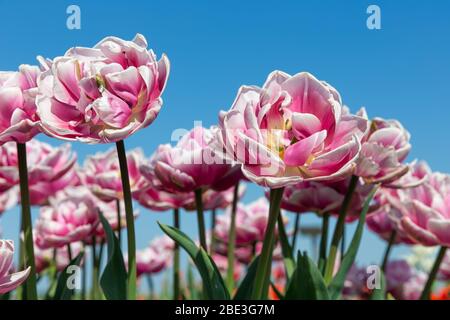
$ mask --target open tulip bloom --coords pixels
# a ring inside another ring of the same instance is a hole
[[[396,299],[430,299],[435,281],[445,282],[450,280],[450,255],[446,250],[450,245],[450,175],[432,171],[425,161],[406,162],[411,148],[410,134],[399,121],[369,117],[364,107],[354,113],[345,105],[337,89],[307,72],[290,75],[281,71],[272,71],[262,86],[241,85],[229,110],[219,112],[217,125],[208,127],[196,126],[182,135],[175,144],[160,144],[148,159],[146,146],[126,152],[124,139],[153,123],[162,108],[162,96],[169,76],[170,64],[165,54],[158,60],[142,35],[138,34],[130,41],[108,36],[92,47],[74,47],[51,60],[38,57],[40,66],[20,65],[17,71],[0,73],[0,215],[18,203],[22,206],[18,268],[13,267],[14,244],[9,240],[0,240],[0,295],[7,294],[25,283],[16,296],[23,299],[37,299],[36,276],[49,278],[48,298],[69,300],[78,293],[65,288],[66,272],[72,264],[83,268],[83,274],[92,265],[91,299],[137,299],[137,279],[148,277],[151,298],[155,298],[152,275],[172,270],[172,288],[170,294],[174,300],[201,297],[208,299],[384,299],[388,294]],[[383,288],[369,290],[367,268],[355,263],[365,225],[387,243],[380,263]],[[133,210],[133,200],[152,211],[173,213],[173,227],[158,222],[164,234],[142,249],[136,250],[135,221],[139,213]],[[87,156],[83,166],[77,165],[77,156],[69,143],[54,147],[34,138],[39,132],[61,140],[91,144],[116,143],[116,148]],[[413,264],[413,259],[389,260],[393,245],[400,244],[439,248],[435,260],[424,267]],[[320,245],[311,257],[296,249],[296,238],[302,231],[320,239]],[[198,239],[192,239],[181,231],[180,217],[192,218],[189,211],[197,211]],[[181,248],[191,257],[202,282],[201,290],[190,270],[184,275],[180,258]],[[245,206],[242,202],[248,183],[259,184],[263,196]],[[299,216],[314,212],[323,222],[320,229],[300,225]],[[349,244],[344,241],[346,223],[357,224]],[[30,205],[39,206],[39,215],[33,227]],[[293,230],[288,222],[286,210],[296,215]],[[126,229],[127,252],[122,251],[122,228]],[[206,228],[205,211],[211,211],[211,229]],[[88,298],[85,275],[80,299]],[[336,218],[333,234],[330,229],[331,218]],[[105,249],[108,259],[102,264]]]

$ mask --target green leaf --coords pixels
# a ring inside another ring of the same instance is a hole
[[[84,255],[83,250],[74,258],[70,262],[60,274],[58,278],[57,284],[54,296],[53,295],[53,300],[69,300],[73,297],[74,289],[70,289],[68,286],[69,277],[73,275],[73,273],[69,272],[69,268],[80,265]]]
[[[367,197],[364,204],[363,209],[359,218],[358,224],[350,245],[341,262],[340,268],[332,280],[328,287],[331,299],[336,300],[340,297],[344,284],[347,274],[353,264],[357,254],[360,244],[362,236],[364,229],[367,212],[369,208],[372,199],[378,188],[375,185]]]
[[[249,267],[246,275],[240,284],[233,299],[234,300],[248,300],[252,299],[252,295],[254,280],[256,276],[256,272],[259,260],[259,256],[256,256],[252,262]]]
[[[216,265],[204,249],[200,248],[185,234],[177,229],[167,225],[162,224],[158,222],[161,229],[184,249],[189,254],[197,268],[203,281],[204,293],[204,298],[212,300],[229,300],[230,296],[220,273]]]
[[[100,279],[100,285],[107,300],[123,300],[127,299],[127,272],[125,266],[122,252],[117,238],[108,222],[104,217],[102,213],[100,213],[100,219],[106,235],[107,243],[107,249],[108,257],[106,265]]]
[[[327,289],[323,276],[313,261],[308,257],[305,251],[302,256],[299,250],[297,260],[297,266],[288,285],[285,297],[286,300],[329,300],[329,297]]]
[[[293,257],[292,249],[289,243],[283,222],[283,220],[281,212],[278,216],[278,231],[279,239],[281,246],[284,263],[288,282],[293,273],[295,268],[295,261]]]
[[[383,271],[380,270],[380,288],[376,289],[373,290],[371,296],[370,295],[370,300],[385,300],[386,298],[386,280]]]

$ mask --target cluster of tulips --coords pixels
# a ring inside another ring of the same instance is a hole
[[[140,148],[126,152],[124,139],[154,122],[162,106],[162,96],[169,74],[169,60],[164,54],[159,61],[139,33],[131,42],[109,36],[91,48],[75,47],[53,60],[38,57],[39,66],[20,65],[18,72],[0,72],[0,212],[21,203],[20,241],[17,273],[13,269],[14,244],[9,240],[0,241],[0,295],[17,289],[17,298],[38,299],[36,281],[47,275],[50,281],[45,297],[51,299],[88,298],[86,281],[87,253],[92,254],[92,283],[89,299],[136,299],[138,280],[171,267],[173,271],[171,298],[176,299],[268,299],[386,299],[430,299],[435,281],[448,281],[450,277],[450,256],[445,254],[450,242],[450,176],[431,171],[425,162],[405,162],[411,147],[409,134],[398,121],[369,117],[363,107],[354,115],[343,103],[339,92],[329,84],[306,72],[290,75],[280,71],[271,72],[263,86],[242,86],[229,110],[220,112],[218,124],[209,128],[195,127],[183,135],[175,145],[161,144],[149,159]],[[366,269],[354,264],[365,225],[387,241],[387,249],[380,265],[381,285],[368,288]],[[159,224],[165,236],[153,239],[145,249],[136,250],[134,223],[139,214],[133,208],[133,201],[152,211],[173,211],[173,226]],[[402,260],[389,261],[390,248],[399,243],[440,248],[431,270],[423,271]],[[301,214],[314,213],[322,219],[321,242],[315,261],[304,251],[296,249]],[[94,144],[115,143],[117,148],[87,157],[81,167],[69,144],[54,147],[35,139],[39,132],[58,139]],[[197,212],[198,242],[193,241],[181,231],[180,210]],[[185,281],[180,268],[180,249],[187,251],[200,275],[201,287],[197,286],[190,267]],[[67,283],[69,266],[83,267],[83,289],[78,295]],[[240,202],[247,182],[260,185],[265,196],[247,205]],[[350,243],[345,245],[343,237],[346,224],[357,220],[357,226]],[[30,206],[40,206],[38,221],[31,222]],[[122,252],[122,229],[126,229],[127,255]],[[286,230],[288,225],[287,211],[294,215],[293,230]],[[211,229],[206,228],[205,211],[211,211]],[[330,230],[330,217],[336,218],[334,230]],[[104,247],[107,251],[107,261],[102,261]]]

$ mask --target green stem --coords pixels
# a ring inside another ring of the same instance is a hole
[[[341,261],[342,261],[346,247],[346,226],[344,223],[342,234],[342,238],[340,244],[341,244],[341,248],[340,250],[341,252],[340,257]]]
[[[67,252],[69,260],[69,265],[72,260],[73,259],[72,252],[70,244],[67,244]]]
[[[442,246],[439,251],[433,266],[429,274],[428,279],[425,285],[421,295],[420,300],[429,300],[432,287],[438,272],[441,264],[445,256],[446,251],[448,247]]]
[[[83,245],[83,249],[84,255],[82,263],[82,281],[81,296],[81,300],[86,300],[86,293],[87,277],[86,258],[86,250],[84,242]]]
[[[27,158],[26,155],[26,145],[21,143],[17,143],[18,164],[20,183],[21,204],[22,210],[21,222],[23,227],[24,241],[24,261],[25,265],[30,267],[31,271],[26,283],[26,297],[30,300],[37,300],[36,277],[36,273],[32,227],[32,226],[29,191],[28,184]]]
[[[329,220],[329,213],[324,213],[322,219],[322,226],[320,243],[319,256],[319,260],[318,265],[320,270],[324,271],[323,268],[325,264],[326,259],[327,245],[328,240]]]
[[[197,212],[198,224],[199,238],[201,247],[207,252],[207,247],[206,238],[205,227],[204,216],[202,198],[202,191],[201,189],[197,189],[196,191],[195,189],[195,197]]]
[[[94,235],[92,238],[92,262],[93,266],[92,277],[92,286],[91,299],[94,300],[98,299],[98,293],[99,275],[99,271],[98,260],[96,252],[96,238]]]
[[[301,214],[297,213],[296,214],[294,225],[294,230],[292,242],[291,246],[293,251],[294,252],[295,252],[297,239],[299,231],[300,223],[300,215]]]
[[[385,250],[381,266],[382,271],[385,272],[390,253],[392,249],[392,247],[395,242],[396,238],[396,234],[397,234],[396,230],[393,230],[389,238],[387,246]]]
[[[116,199],[117,221],[117,231],[118,241],[120,249],[122,249],[122,235],[121,214],[120,199],[118,198]]]
[[[178,300],[180,296],[180,275],[179,271],[180,265],[180,257],[179,246],[177,242],[175,242],[173,261],[173,292],[174,296],[173,297],[174,300]],[[174,217],[174,227],[179,230],[180,230],[179,212],[179,209],[174,209],[173,215]]]
[[[341,207],[339,213],[331,243],[329,254],[325,270],[325,279],[328,284],[331,280],[333,272],[337,253],[339,244],[341,239],[344,227],[346,216],[347,210],[350,203],[359,178],[353,175],[350,181],[349,187],[345,196]]]
[[[215,252],[216,240],[215,234],[216,216],[216,209],[212,209],[211,212],[211,225],[210,244],[210,256],[213,256]]]
[[[234,289],[234,260],[235,256],[236,236],[236,220],[237,204],[239,196],[239,181],[234,188],[233,199],[231,211],[231,219],[229,233],[228,237],[227,256],[227,266],[226,285],[231,295]]]
[[[136,300],[136,283],[137,279],[136,268],[136,244],[135,235],[134,218],[132,201],[128,170],[127,161],[124,142],[119,140],[116,144],[120,167],[125,208],[126,218],[127,232],[128,254],[128,300]]]
[[[253,287],[252,298],[258,300],[267,298],[268,289],[270,281],[270,274],[272,255],[275,233],[275,229],[279,213],[280,213],[280,206],[284,188],[277,189],[271,189],[270,194],[270,204],[268,221],[265,233],[262,250],[260,256],[257,268],[254,285]]]

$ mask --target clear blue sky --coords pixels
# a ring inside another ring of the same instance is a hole
[[[148,157],[158,144],[168,142],[174,128],[192,128],[194,120],[202,120],[206,126],[216,123],[218,110],[229,108],[240,85],[245,84],[262,85],[268,73],[275,69],[293,73],[308,71],[336,87],[352,110],[365,106],[370,115],[399,119],[411,133],[413,147],[410,158],[426,159],[434,170],[450,171],[449,92],[450,63],[449,18],[450,3],[446,1],[362,1],[129,1],[40,1],[36,3],[0,0],[0,70],[15,70],[20,63],[35,64],[35,55],[50,57],[63,54],[70,46],[91,46],[109,34],[130,39],[138,32],[146,36],[150,46],[159,55],[165,52],[171,61],[172,68],[161,112],[155,123],[126,140],[126,148],[141,146]],[[138,248],[143,246],[154,236],[160,233],[155,220],[170,223],[172,215],[151,213],[141,208],[141,215],[137,223]],[[358,258],[364,262],[378,262],[385,245],[367,232]],[[17,239],[19,210],[15,209],[6,213],[0,222],[5,237]],[[370,3],[381,7],[382,29],[373,31],[366,28],[366,9]],[[75,3],[81,7],[81,30],[67,30],[66,25],[66,7]],[[73,145],[82,163],[85,155],[111,147],[106,145],[90,146],[77,143]],[[191,234],[196,232],[195,215],[187,213],[182,215],[183,228]],[[245,200],[249,201],[263,194],[260,188],[253,186],[248,189]],[[60,142],[41,135],[38,137],[55,145]],[[309,217],[305,223],[319,223],[315,218]],[[395,250],[394,255],[403,251]]]

